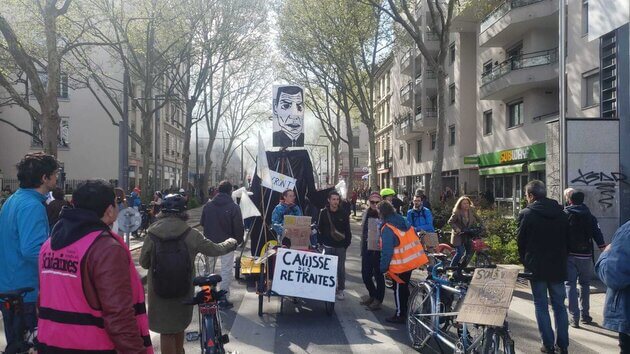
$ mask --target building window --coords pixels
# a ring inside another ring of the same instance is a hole
[[[409,143],[407,143],[407,164],[410,164],[411,162],[411,144]]]
[[[523,101],[518,101],[508,105],[508,128],[519,126],[523,124]]]
[[[170,135],[167,133],[166,132],[165,139],[166,152],[168,155],[170,148]]]
[[[492,130],[493,118],[492,110],[490,110],[483,113],[483,134],[486,135],[492,134]]]
[[[584,108],[593,106],[599,104],[600,88],[600,78],[599,72],[589,74],[584,74],[582,80],[582,107]]]
[[[404,156],[404,146],[401,144],[399,147],[399,159],[402,160]]]
[[[588,29],[589,21],[588,17],[589,17],[588,5],[588,1],[587,0],[583,0],[582,3],[582,19],[581,17],[582,24],[581,22],[582,28],[582,35],[584,35],[588,34]]]
[[[450,103],[451,105],[455,103],[455,92],[456,92],[455,88],[455,84],[451,84],[449,87],[449,95]]]
[[[353,165],[356,169],[357,166],[359,166],[359,157],[357,156],[353,156]]]
[[[65,117],[61,116],[60,119],[58,132],[57,136],[58,140],[58,148],[70,148],[69,133],[70,124],[69,117]],[[43,138],[41,126],[38,122],[32,121],[32,131],[33,137],[31,140],[31,146],[36,147],[42,146],[41,142]],[[39,137],[38,141],[35,137]]]
[[[455,47],[455,43],[452,43],[449,47],[449,64],[451,64],[452,65],[455,61],[456,51]]]
[[[482,76],[485,76],[491,73],[493,68],[493,64],[491,59],[483,64],[483,71]]]
[[[455,145],[456,138],[455,129],[455,125],[451,125],[450,127],[449,125],[449,146],[451,146]]]
[[[430,134],[431,142],[431,150],[435,150],[436,146],[436,133],[434,132]]]
[[[353,148],[357,149],[360,148],[360,137],[356,135],[352,137],[353,147]]]
[[[417,140],[416,144],[416,162],[420,162],[422,157],[422,140]]]

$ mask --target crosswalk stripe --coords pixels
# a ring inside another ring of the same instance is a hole
[[[370,353],[368,352],[393,354],[396,353],[403,353],[396,342],[394,341],[371,311],[367,311],[363,306],[359,304],[360,299],[358,293],[354,290],[346,290],[346,297],[344,301],[337,302],[335,306],[335,311],[340,321],[343,330],[348,342],[352,344],[351,349],[353,353]]]

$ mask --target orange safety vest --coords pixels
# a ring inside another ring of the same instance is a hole
[[[411,227],[405,232],[402,231],[386,222],[381,229],[381,234],[385,227],[389,227],[398,238],[399,242],[399,245],[394,247],[393,253],[387,273],[389,277],[399,283],[405,283],[397,275],[420,267],[428,263],[429,260],[424,250],[420,240],[417,236],[413,227]],[[382,248],[382,239],[381,241],[381,250]]]

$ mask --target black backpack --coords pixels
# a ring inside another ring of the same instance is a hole
[[[174,239],[164,240],[150,233],[149,234],[154,244],[151,263],[152,283],[154,291],[159,297],[167,299],[177,298],[185,296],[189,291],[192,284],[193,272],[189,252],[185,240],[191,229],[187,227],[186,231]]]
[[[593,235],[592,218],[590,214],[581,214],[568,212],[569,230],[569,250],[571,253],[586,254],[592,254],[592,249]]]

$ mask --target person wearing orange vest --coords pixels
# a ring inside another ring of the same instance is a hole
[[[386,319],[387,322],[401,324],[406,322],[407,306],[409,295],[409,283],[412,271],[421,266],[428,263],[428,259],[422,247],[420,240],[417,236],[414,229],[408,224],[407,220],[397,213],[392,204],[387,201],[382,201],[377,205],[379,216],[383,222],[381,230],[381,254],[380,271],[386,274],[395,280],[394,291],[394,297],[396,308],[396,313],[391,317]]]
[[[130,254],[123,240],[109,229],[118,215],[113,186],[99,179],[82,183],[73,194],[73,209],[63,209],[59,221],[52,230],[51,237],[42,246],[39,257],[40,294],[39,303],[38,338],[40,344],[39,353],[148,353],[153,354],[144,299],[144,290]]]

